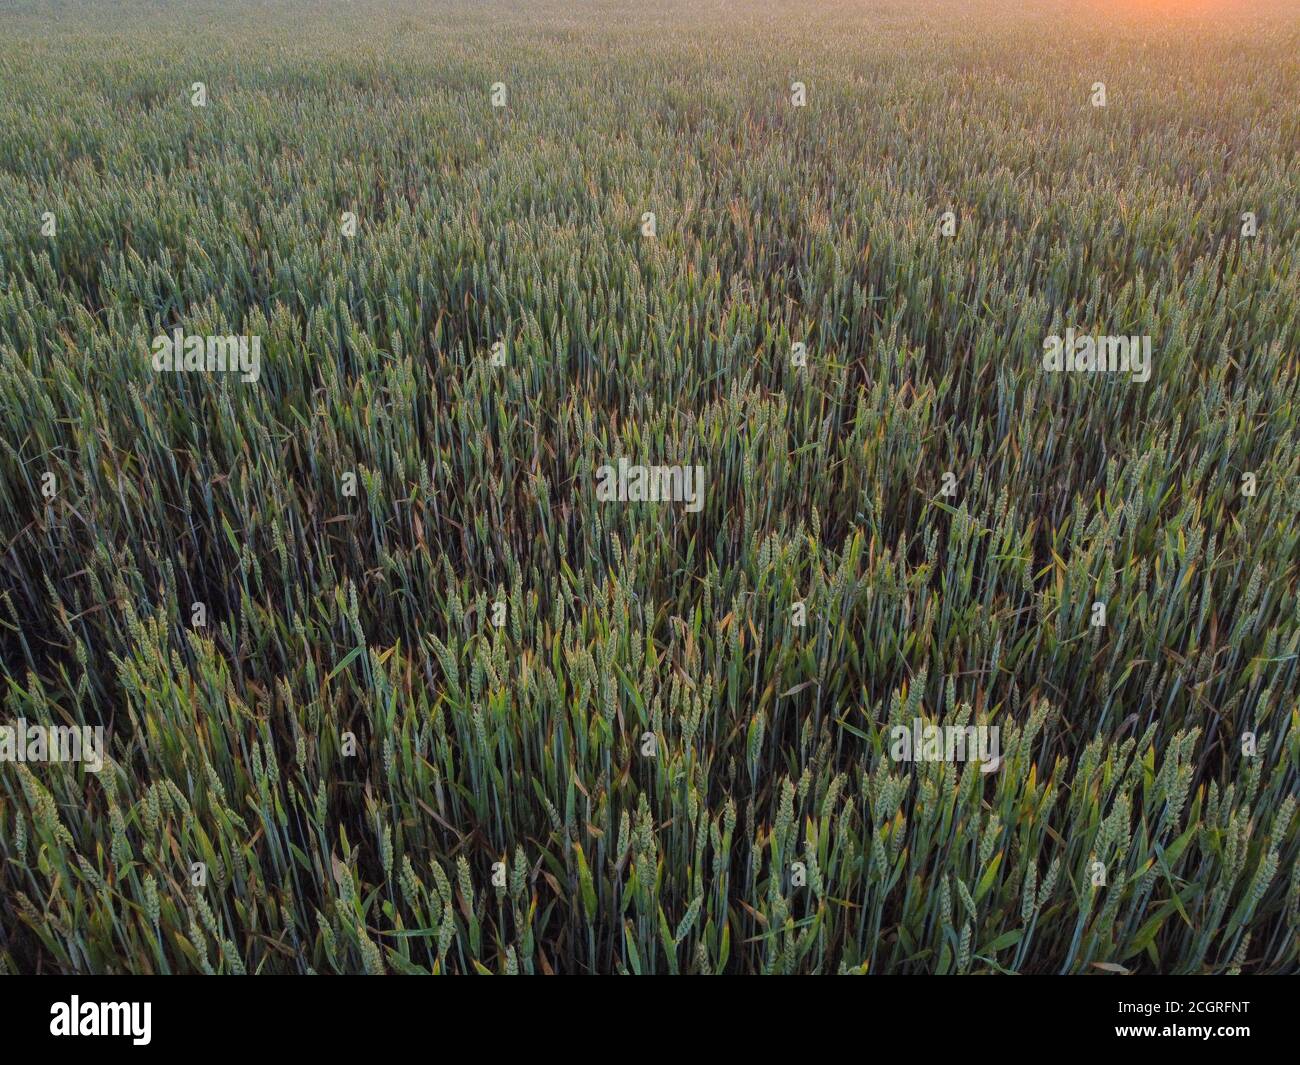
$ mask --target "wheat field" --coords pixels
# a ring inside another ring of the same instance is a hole
[[[13,973],[814,974],[1294,973],[1300,970],[1300,405],[1300,10],[1290,3],[620,0],[16,1],[0,11],[0,970]]]

